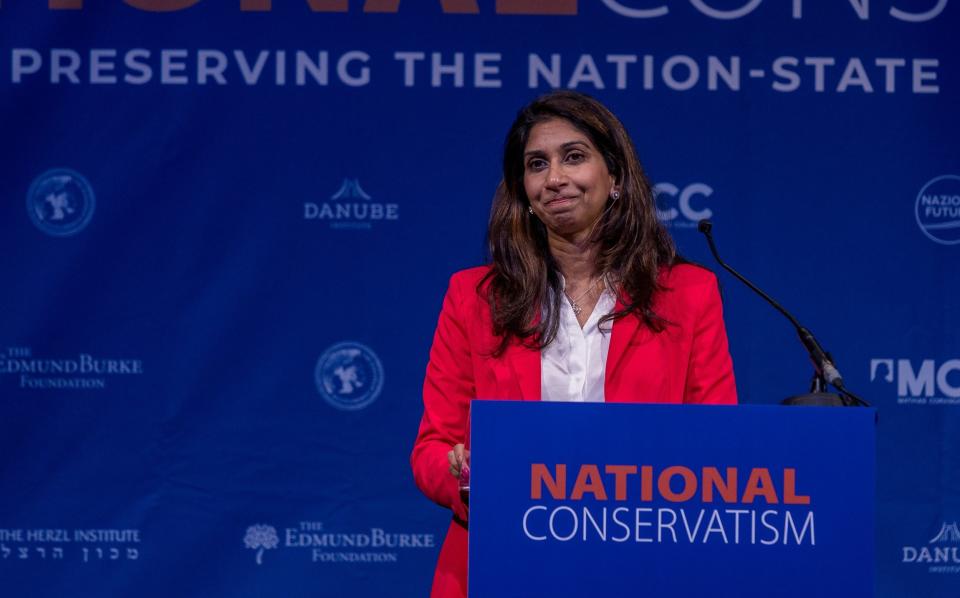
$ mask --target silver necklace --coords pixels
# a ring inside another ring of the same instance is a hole
[[[575,315],[579,316],[583,310],[583,307],[578,302],[596,289],[596,285],[603,277],[602,275],[592,281],[585,292],[580,295],[575,299],[571,298],[569,294],[568,295],[564,289],[564,293],[570,302]]]

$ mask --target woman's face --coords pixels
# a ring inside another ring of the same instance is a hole
[[[603,157],[587,136],[566,120],[557,118],[536,124],[532,129],[524,151],[524,188],[534,213],[554,235],[573,237],[590,230],[600,217],[615,186],[615,182],[608,169]]]

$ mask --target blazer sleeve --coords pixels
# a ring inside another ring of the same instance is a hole
[[[455,444],[465,442],[470,401],[475,395],[475,385],[471,353],[464,316],[464,294],[474,289],[460,289],[454,274],[444,300],[432,345],[423,388],[424,411],[411,457],[411,464],[416,484],[427,497],[444,507],[451,508],[460,519],[467,520],[467,509],[460,497],[457,480],[450,474],[447,454]]]
[[[722,305],[716,277],[711,274],[707,283],[698,286],[700,293],[696,318],[694,323],[692,347],[684,393],[684,403],[737,404],[737,396],[732,361],[728,347],[728,342],[722,315]]]

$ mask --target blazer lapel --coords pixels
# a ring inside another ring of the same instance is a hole
[[[633,313],[614,321],[605,370],[605,376],[608,380],[613,372],[614,373],[626,353],[628,347],[632,344],[638,344],[651,333],[645,324]],[[614,311],[624,309],[618,298]]]
[[[515,342],[508,347],[505,353],[506,362],[508,361],[520,388],[521,398],[528,401],[537,401],[541,399],[541,358],[540,351],[532,349]]]

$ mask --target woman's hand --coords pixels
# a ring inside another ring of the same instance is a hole
[[[456,478],[460,478],[461,467],[465,460],[469,458],[469,451],[464,450],[464,443],[453,445],[453,449],[448,452],[449,472]]]

